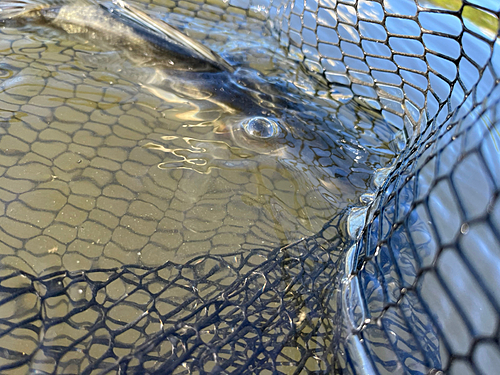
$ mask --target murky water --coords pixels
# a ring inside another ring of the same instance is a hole
[[[340,96],[304,73],[299,66],[286,58],[260,21],[244,18],[238,9],[227,9],[223,15],[215,9],[207,9],[205,19],[193,19],[188,10],[200,4],[181,2],[175,12],[166,15],[163,7],[150,9],[192,35],[207,44],[238,68],[235,77],[242,77],[253,86],[246,89],[249,95],[271,94],[295,104],[288,108],[277,108],[279,135],[265,140],[249,136],[242,126],[249,117],[245,110],[228,105],[203,88],[201,77],[179,78],[173,73],[131,60],[130,53],[71,36],[61,31],[28,24],[21,27],[7,24],[0,29],[0,173],[0,255],[3,270],[12,268],[38,273],[61,269],[77,270],[131,264],[158,265],[170,260],[181,262],[202,254],[223,254],[260,248],[271,249],[317,232],[325,222],[345,207],[359,203],[359,197],[373,188],[372,176],[377,169],[388,166],[395,152],[393,129],[376,112]]]

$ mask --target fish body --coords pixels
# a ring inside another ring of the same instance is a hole
[[[316,157],[313,152],[305,153],[303,142],[307,139],[309,145],[328,152],[337,147],[329,134],[323,141],[308,118],[308,113],[314,112],[313,118],[326,118],[328,111],[321,107],[323,103],[303,102],[278,85],[271,85],[254,70],[235,69],[216,53],[163,21],[149,16],[135,7],[120,0],[100,2],[93,0],[13,0],[0,2],[0,20],[26,20],[46,24],[72,34],[77,34],[99,41],[107,42],[114,47],[125,47],[137,55],[145,56],[151,60],[143,64],[153,69],[136,81],[161,99],[162,93],[180,95],[186,93],[187,101],[204,93],[203,99],[215,103],[228,117],[214,126],[218,134],[231,137],[234,144],[259,154],[277,153],[281,155],[286,148],[284,158],[297,160],[311,153],[311,165]],[[338,135],[338,139],[346,137],[337,133],[341,126],[325,125],[325,132]]]
[[[120,0],[100,2],[89,0],[15,0],[0,3],[0,20],[28,21],[53,27],[75,35],[127,51],[127,55],[137,66],[154,68],[154,74],[142,76],[139,83],[172,92],[172,86],[177,86],[173,91],[207,92],[210,101],[215,102],[221,107],[227,108],[230,113],[238,113],[244,117],[262,116],[274,121],[281,116],[284,109],[300,110],[300,105],[292,100],[281,90],[267,83],[253,72],[236,71],[233,67],[217,54],[172,26],[160,20],[149,16],[137,8]]]
[[[196,41],[164,22],[150,17],[138,9],[122,1],[97,2],[92,0],[69,0],[65,1],[51,0],[32,1],[26,0],[16,0],[0,3],[0,20],[12,20],[31,19],[32,22],[43,23],[65,31],[69,34],[83,35],[87,38],[133,50],[135,54],[149,57],[151,63],[166,69],[193,71],[232,71],[232,67],[219,56],[204,45]]]

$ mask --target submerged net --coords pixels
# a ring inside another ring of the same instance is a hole
[[[170,261],[158,267],[132,266],[86,271],[60,271],[39,277],[18,267],[12,259],[0,278],[0,369],[1,373],[67,374],[132,373],[258,373],[427,374],[441,371],[456,374],[491,374],[499,366],[500,268],[500,120],[496,111],[500,106],[498,38],[500,6],[493,1],[386,0],[302,1],[286,3],[249,3],[237,0],[228,2],[161,4],[169,8],[198,17],[224,17],[224,9],[237,8],[249,17],[264,18],[291,57],[332,82],[332,94],[351,95],[382,111],[386,119],[403,133],[408,143],[387,173],[372,201],[333,218],[318,234],[272,251],[257,248],[243,253],[201,256],[181,265]],[[156,12],[165,9],[152,2],[150,8]],[[3,235],[3,242],[12,243],[14,239]]]

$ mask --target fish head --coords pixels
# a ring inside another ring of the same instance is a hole
[[[229,134],[232,143],[241,148],[253,151],[257,154],[273,155],[278,158],[302,158],[297,153],[304,148],[304,142],[311,146],[320,143],[325,147],[323,140],[317,137],[318,131],[331,133],[329,139],[329,147],[336,147],[331,140],[341,138],[339,123],[329,109],[328,104],[320,101],[319,98],[309,98],[288,88],[284,82],[269,83],[256,72],[245,72],[245,76],[235,75],[225,85],[227,99],[223,101],[229,105],[230,110],[220,118],[216,127],[216,132]]]

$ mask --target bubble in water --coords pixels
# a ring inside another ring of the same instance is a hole
[[[278,135],[279,129],[278,124],[274,121],[270,119],[263,117],[253,117],[243,123],[243,128],[248,135],[253,138],[264,139],[268,139],[274,137]]]

